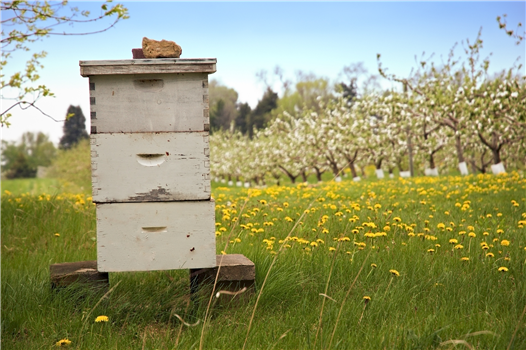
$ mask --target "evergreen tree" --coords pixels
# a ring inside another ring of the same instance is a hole
[[[253,135],[253,129],[260,129],[264,128],[270,119],[270,112],[277,107],[278,94],[274,92],[268,87],[262,98],[258,103],[256,107],[250,115],[249,121],[247,124],[249,135],[251,138]]]
[[[64,134],[60,141],[59,147],[63,149],[69,149],[76,144],[82,139],[89,138],[89,136],[86,130],[85,123],[86,119],[80,107],[81,106],[74,106],[70,105],[67,112],[67,116],[63,126],[63,130]]]
[[[349,85],[348,85],[344,83],[343,82],[339,84],[340,89],[341,87],[343,97],[350,103],[352,103],[358,96],[356,84],[354,81],[351,81]]]
[[[247,103],[243,103],[238,105],[238,114],[235,121],[235,128],[239,130],[245,135],[247,134],[248,130],[247,126],[249,122],[251,112],[252,112],[250,105]]]

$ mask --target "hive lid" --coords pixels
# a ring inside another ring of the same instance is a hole
[[[79,61],[80,71],[81,76],[85,77],[93,75],[110,75],[133,74],[179,73],[212,73],[216,72],[216,58],[189,58],[185,59],[177,58],[161,58],[157,59],[138,59],[116,60],[103,60]]]

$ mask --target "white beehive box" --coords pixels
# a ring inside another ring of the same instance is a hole
[[[136,132],[156,132],[209,131],[208,74],[216,72],[216,59],[168,59],[148,59],[105,61],[80,61],[81,75],[89,78],[90,84],[91,124],[91,133]]]
[[[91,135],[93,201],[97,203],[102,202],[147,202],[193,200],[210,200],[210,180],[209,139],[208,132],[193,132],[191,133],[136,133],[114,134],[99,134]]]
[[[187,202],[97,204],[97,253],[98,269],[105,272],[136,271],[200,268],[216,266],[216,259],[214,205],[214,201],[185,201]]]
[[[216,263],[215,246],[215,217],[214,202],[210,201],[208,75],[216,70],[216,59],[139,59],[108,61],[80,61],[81,75],[89,78],[91,114],[91,137],[93,201],[97,203],[97,263],[99,272],[167,270],[214,267]]]

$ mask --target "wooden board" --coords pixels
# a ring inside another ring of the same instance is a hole
[[[151,203],[129,203],[97,204],[97,254],[98,272],[142,271],[201,268],[214,267],[216,263],[215,228],[215,201],[187,201],[185,202]]]
[[[208,131],[210,126],[209,117],[208,76],[204,73],[194,73],[190,74],[162,74],[93,76],[89,78],[91,119],[91,133],[134,132],[170,132],[193,131]]]
[[[147,133],[103,134],[91,135],[92,184],[93,196],[93,202],[148,202],[194,200],[209,200],[211,195],[210,182],[209,139],[207,132],[195,132],[191,133]]]
[[[214,58],[193,58],[189,59],[173,58],[162,58],[158,59],[143,59],[121,60],[82,61],[79,61],[80,73],[84,77],[96,75],[140,74],[165,73],[214,73],[216,70],[216,64],[217,60]]]

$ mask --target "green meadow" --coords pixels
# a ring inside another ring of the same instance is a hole
[[[188,270],[169,271],[110,273],[110,290],[106,293],[76,286],[56,292],[50,289],[49,264],[96,259],[96,233],[95,208],[88,193],[65,193],[59,183],[52,180],[28,180],[2,181],[1,216],[1,273],[2,331],[1,344],[3,349],[49,349],[59,347],[74,349],[442,349],[526,349],[526,178],[517,172],[500,175],[421,177],[406,179],[349,181],[252,188],[223,187],[214,183],[213,194],[216,204],[217,254],[243,254],[256,264],[256,291],[248,301],[223,302],[213,294],[190,298]]]

